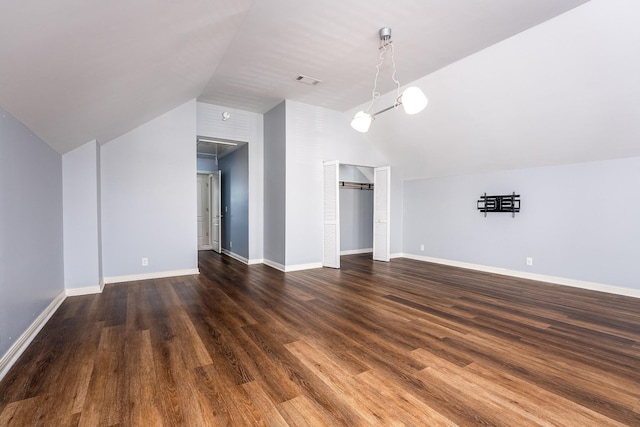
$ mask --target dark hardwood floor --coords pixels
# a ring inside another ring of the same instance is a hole
[[[483,425],[640,426],[640,299],[563,287],[403,259],[385,263],[373,262],[366,256],[343,257],[341,270],[319,269],[285,274],[262,265],[249,266],[211,252],[200,252],[201,275],[107,285],[102,295],[71,297],[66,300],[0,384],[0,426],[115,425],[236,425]]]

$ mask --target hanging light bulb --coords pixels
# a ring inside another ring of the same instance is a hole
[[[401,97],[401,102],[403,106],[404,111],[408,114],[415,114],[423,110],[428,105],[428,100],[420,88],[413,86],[406,89],[403,93]]]
[[[368,132],[370,126],[374,118],[371,114],[366,113],[363,111],[359,111],[355,116],[351,122],[352,128],[359,132],[364,133]]]

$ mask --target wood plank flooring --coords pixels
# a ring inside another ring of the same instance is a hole
[[[319,426],[328,425],[600,426],[617,425],[640,426],[640,299],[576,289],[402,259],[386,263],[374,262],[364,255],[343,257],[341,270],[319,269],[285,274],[262,265],[247,266],[209,251],[200,253],[201,275],[107,285],[103,294],[68,298],[0,384],[0,426],[227,425]]]

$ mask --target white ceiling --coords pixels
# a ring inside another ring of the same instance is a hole
[[[0,0],[0,105],[21,121],[57,151],[63,153],[94,139],[104,143],[189,100],[198,97],[216,69],[254,0],[195,0],[181,1],[159,0],[132,1],[124,0],[95,1],[77,0]]]
[[[575,7],[587,0],[395,0],[369,0],[365,1],[325,0],[320,1],[264,0],[255,2],[230,44],[228,51],[220,62],[212,79],[199,97],[200,101],[258,112],[266,112],[285,98],[340,111],[348,110],[370,98],[378,55],[379,28],[391,27],[398,67],[397,76],[402,83],[412,81]],[[323,82],[315,87],[294,81],[299,74],[313,77]],[[381,79],[380,93],[384,93],[394,87],[389,79]]]
[[[221,106],[262,113],[287,99],[345,112],[345,122],[370,99],[379,45],[378,29],[391,26],[399,82],[420,85],[431,101],[426,110],[415,117],[392,111],[379,115],[366,137],[407,179],[640,156],[640,58],[635,54],[640,43],[640,3],[636,0],[437,0],[325,0],[313,2],[290,0],[161,0],[92,2],[84,0],[0,0],[0,105],[62,154],[94,139],[103,144],[193,98]],[[393,96],[388,60],[381,70],[379,92],[384,93],[373,112],[392,104]],[[323,81],[312,87],[295,81],[300,73]]]
[[[93,139],[104,143],[193,98],[219,105],[263,113],[285,98],[344,111],[364,102],[370,95],[377,52],[379,27],[392,27],[400,82],[410,82],[577,6],[585,0],[373,0],[363,1],[326,0],[311,2],[295,0],[153,0],[139,1],[115,0],[96,2],[81,0],[1,0],[0,13],[0,104],[61,154]],[[319,86],[309,86],[294,81],[299,73],[323,80]],[[380,88],[383,93],[392,87],[388,83]]]

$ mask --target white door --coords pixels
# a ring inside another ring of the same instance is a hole
[[[221,230],[222,224],[221,201],[221,170],[209,175],[209,179],[211,191],[211,244],[213,250],[219,253],[221,252]]]
[[[373,242],[373,259],[381,261],[389,261],[390,257],[390,166],[374,168],[374,219]]]
[[[197,220],[198,242],[198,250],[210,249],[210,222],[209,199],[209,181],[207,175],[197,175]]]
[[[339,161],[329,161],[323,163],[323,174],[324,178],[323,193],[323,267],[340,268],[340,252],[339,195],[338,189],[339,173]]]

